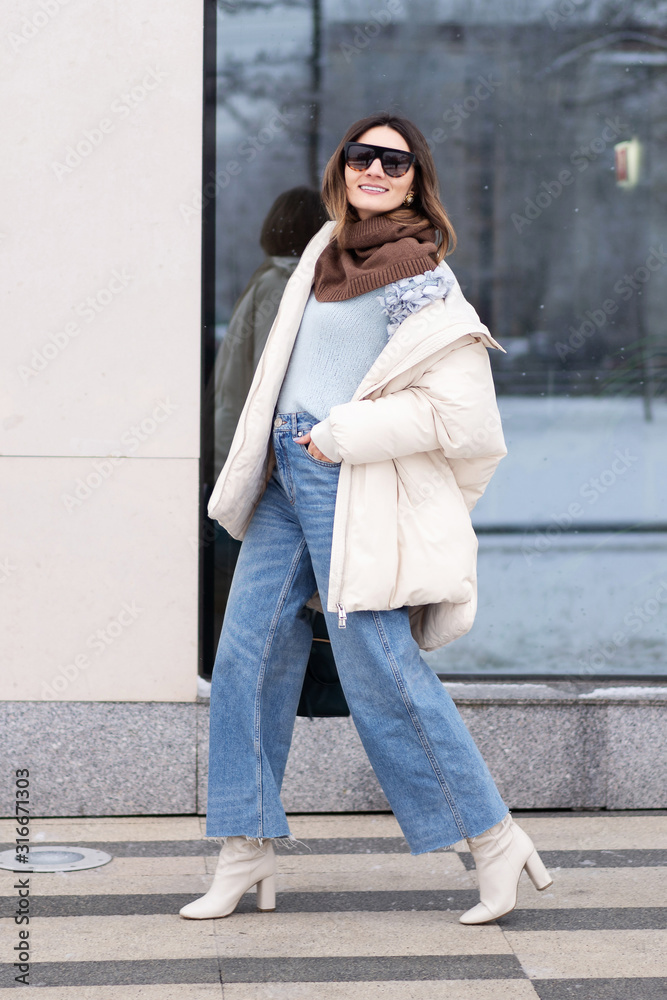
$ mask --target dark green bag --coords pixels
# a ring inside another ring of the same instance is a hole
[[[313,632],[313,640],[298,708],[297,715],[311,717],[343,717],[351,715],[345,698],[336,667],[324,616],[321,612],[311,611],[311,624]]]

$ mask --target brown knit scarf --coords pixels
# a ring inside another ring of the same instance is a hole
[[[320,255],[315,266],[314,284],[315,298],[321,302],[341,301],[380,288],[394,281],[419,274],[436,266],[435,229],[427,219],[418,217],[404,223],[380,215],[346,225],[339,239],[330,242]]]

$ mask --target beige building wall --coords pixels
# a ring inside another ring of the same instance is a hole
[[[202,6],[187,0],[158,4],[149,0],[35,0],[29,3],[10,0],[3,5],[1,130],[4,150],[3,209],[0,224],[3,284],[0,450],[0,596],[3,662],[0,690],[2,700],[123,701],[195,701],[197,670],[197,546],[200,365],[200,222],[193,208],[201,182],[202,60]]]

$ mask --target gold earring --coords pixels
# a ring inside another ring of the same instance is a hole
[[[414,199],[414,194],[411,190],[405,197],[403,201],[403,205],[407,206],[411,205]]]

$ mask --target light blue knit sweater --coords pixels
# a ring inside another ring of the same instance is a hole
[[[381,289],[371,291],[347,300],[332,302],[319,302],[312,291],[304,311],[297,337],[278,399],[277,410],[282,413],[309,412],[320,421],[327,418],[333,405],[349,402],[361,381],[387,343],[387,322],[378,299]]]
[[[351,299],[333,302],[317,302],[313,291],[307,302],[279,396],[276,410],[281,413],[310,412],[318,421],[311,433],[312,439],[329,460],[340,461],[340,455],[329,426],[329,414],[333,406],[350,401],[361,382],[399,325],[412,313],[439,298],[444,298],[456,281],[448,265],[443,261],[435,269],[413,277],[409,277]]]

